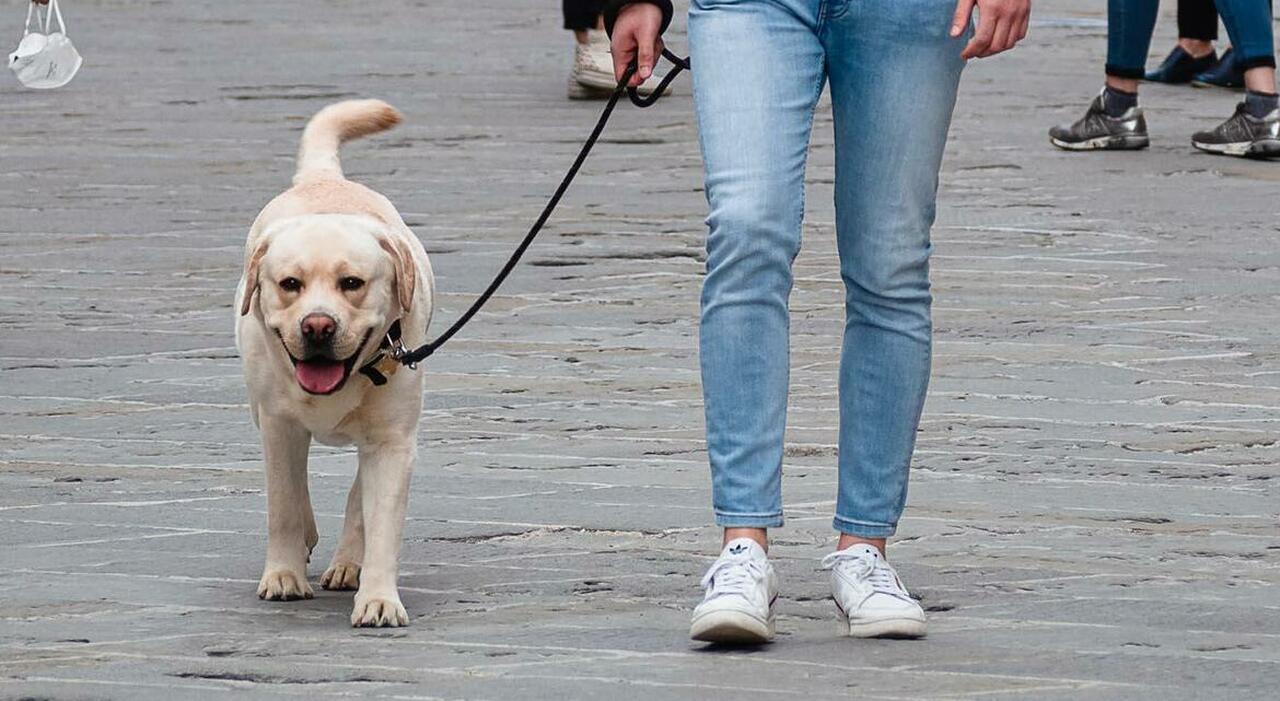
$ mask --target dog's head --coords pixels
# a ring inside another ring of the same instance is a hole
[[[322,395],[338,392],[356,367],[377,348],[388,326],[411,308],[416,283],[415,266],[408,248],[374,218],[346,215],[308,215],[281,221],[268,228],[245,262],[245,291],[239,313],[248,315],[256,298],[265,328],[278,337],[281,351],[292,365],[297,383],[308,393]]]

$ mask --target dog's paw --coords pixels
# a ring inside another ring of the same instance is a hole
[[[320,581],[322,587],[327,590],[355,590],[359,588],[360,565],[351,563],[334,563],[325,571]]]
[[[313,598],[314,594],[306,578],[286,569],[276,568],[269,568],[264,572],[258,587],[258,596],[262,599],[273,601],[288,601]]]
[[[351,618],[352,627],[396,627],[407,626],[409,622],[407,612],[397,597],[371,597],[363,602],[358,595]]]

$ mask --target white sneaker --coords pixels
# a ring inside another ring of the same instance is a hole
[[[908,593],[895,570],[872,545],[856,545],[827,555],[822,561],[823,568],[831,570],[833,597],[837,606],[847,620],[849,635],[855,637],[919,638],[926,634],[925,615],[923,609]]]
[[[577,80],[572,74],[568,80],[567,95],[570,100],[602,100],[607,99],[612,95],[612,90],[604,90],[584,85]]]
[[[762,546],[748,538],[739,538],[728,543],[717,560],[703,578],[701,584],[706,590],[705,599],[694,609],[690,633],[692,639],[707,642],[747,644],[767,642],[773,638],[775,631],[774,605],[778,595],[778,578]]]
[[[610,48],[610,41],[606,33],[600,30],[588,30],[588,43],[576,45],[574,63],[570,75],[568,96],[572,99],[606,98],[610,96],[617,85]],[[655,74],[638,87],[637,91],[644,96],[648,96],[656,89],[660,80]]]
[[[588,30],[588,43],[576,45],[574,62],[571,78],[582,86],[612,92],[617,82],[614,74],[609,39],[603,31]]]

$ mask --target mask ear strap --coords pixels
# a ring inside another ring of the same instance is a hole
[[[40,11],[37,7],[35,2],[30,2],[28,6],[28,10],[26,22],[24,28],[24,37],[31,32],[31,22],[34,15],[36,28],[39,32],[48,35],[53,17],[53,9],[57,7],[55,2],[51,0],[52,4],[51,8],[46,10],[42,18]],[[58,14],[59,23],[61,24],[60,10]]]
[[[25,37],[30,34],[31,30],[30,27],[33,14],[35,11],[36,4],[34,1],[28,3],[28,8],[24,28],[24,32],[23,36]],[[36,13],[37,24],[37,28],[39,28],[39,15]]]
[[[56,16],[59,28],[59,32],[65,35],[66,29],[62,14],[57,0],[51,0],[50,5],[50,9],[46,15],[46,34],[48,34],[52,24],[52,19]]]

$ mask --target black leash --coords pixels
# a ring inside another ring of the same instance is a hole
[[[487,288],[451,326],[434,340],[412,350],[405,348],[399,340],[399,323],[393,324],[394,336],[390,330],[381,347],[387,349],[389,358],[411,368],[433,354],[471,320],[487,302],[510,274],[540,232],[574,179],[599,138],[622,94],[626,93],[633,104],[642,109],[655,104],[678,74],[690,68],[689,60],[680,58],[664,48],[661,55],[674,65],[649,97],[641,97],[635,88],[626,87],[636,70],[636,63],[630,66],[618,82],[591,133],[584,143],[575,160],[539,216],[514,252]],[[377,384],[383,384],[371,376]]]

